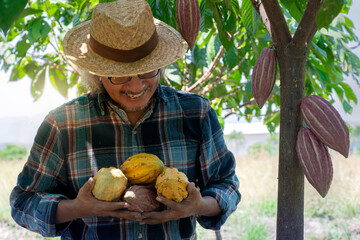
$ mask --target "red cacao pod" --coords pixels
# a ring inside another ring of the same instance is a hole
[[[315,136],[309,128],[302,128],[298,133],[297,138],[297,142],[296,147],[297,155],[304,173],[304,174],[311,185],[317,190],[320,195],[324,198],[328,192],[332,181],[333,175],[333,168],[331,158],[326,146]]]
[[[143,185],[133,185],[127,189],[124,194],[123,199],[125,201],[130,204],[128,210],[141,212],[154,211],[161,209],[163,205],[159,202],[156,199],[157,195],[155,190],[150,188],[149,186]]]
[[[301,113],[304,120],[314,134],[319,138],[322,143],[335,150],[342,154],[344,157],[348,157],[349,151],[350,141],[348,128],[338,112],[327,100],[319,96],[313,95],[309,95],[301,100]]]
[[[196,40],[200,30],[201,18],[199,5],[198,0],[177,0],[176,7],[176,14],[179,30],[182,36],[188,44],[191,50],[194,48]]]
[[[252,92],[256,102],[260,109],[262,108],[272,91],[275,84],[277,72],[277,64],[276,51],[271,48],[265,47],[256,61],[253,69],[252,76]]]

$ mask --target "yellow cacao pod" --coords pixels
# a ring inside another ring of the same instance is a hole
[[[95,198],[99,200],[108,201],[118,201],[125,190],[127,185],[127,181],[128,181],[126,177],[120,169],[113,167],[107,168],[102,168],[98,171],[94,177],[95,183],[92,192]]]
[[[158,195],[177,202],[180,202],[188,196],[187,187],[187,186],[189,182],[187,176],[182,172],[178,171],[178,169],[174,168],[167,168],[157,177],[155,186]]]
[[[159,174],[163,171],[164,167],[163,163],[156,155],[145,153],[139,153],[141,154],[136,154],[130,157],[122,164],[120,168],[128,179],[130,184],[148,184],[154,182]]]

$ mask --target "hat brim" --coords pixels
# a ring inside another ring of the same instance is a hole
[[[159,39],[158,45],[156,47],[149,55],[135,62],[127,63],[114,61],[103,57],[95,53],[90,49],[88,44],[90,36],[90,21],[87,21],[76,26],[67,33],[63,41],[63,47],[65,54],[69,60],[81,69],[99,76],[109,76],[116,77],[137,75],[159,69],[168,65],[183,57],[187,50],[188,46],[186,42],[177,31],[165,23],[159,20],[154,18],[154,22]]]

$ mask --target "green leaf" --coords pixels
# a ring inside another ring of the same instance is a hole
[[[339,85],[343,88],[345,95],[349,102],[354,102],[352,103],[357,104],[357,98],[355,94],[351,88],[348,84],[344,82],[340,82]]]
[[[49,70],[49,74],[50,80],[55,89],[59,91],[62,96],[67,97],[68,91],[69,86],[67,82],[67,78],[66,74],[62,70],[55,68],[50,68]]]
[[[72,72],[70,77],[70,81],[69,88],[71,88],[75,86],[75,84],[76,86],[79,80],[79,75],[78,75],[73,72]]]
[[[241,11],[241,20],[245,27],[247,31],[253,35],[256,33],[261,23],[255,10],[254,9],[250,0],[244,0],[243,2],[242,0]]]
[[[43,93],[44,88],[45,84],[46,69],[47,69],[46,67],[42,66],[36,73],[34,78],[32,80],[31,89],[31,93],[34,99],[34,101],[36,101],[40,98]]]
[[[340,12],[344,4],[344,0],[324,0],[324,2],[321,7],[318,13],[316,18],[316,22],[318,26],[319,29],[325,27],[327,27]]]
[[[28,37],[28,41],[29,39],[30,43],[33,43],[40,40],[42,37],[43,39],[47,37],[51,29],[49,24],[45,21],[43,19],[37,18],[32,21],[28,31],[29,31]]]
[[[235,46],[233,45],[229,50],[229,51],[224,53],[223,59],[226,66],[230,69],[234,68],[239,62],[239,58],[237,54],[237,50]]]
[[[270,133],[274,133],[276,129],[277,125],[278,127],[280,123],[280,111],[276,111],[278,112],[272,112],[266,115],[264,119],[264,123],[267,127]]]
[[[23,10],[19,16],[19,18],[23,18],[30,15],[34,15],[39,14],[43,12],[43,10],[39,9],[29,8],[27,8]]]
[[[3,31],[6,34],[9,29],[13,23],[18,18],[25,7],[27,3],[27,0],[0,0],[0,27]]]
[[[16,47],[17,57],[20,57],[21,58],[25,56],[28,50],[31,46],[31,45],[28,40],[27,37],[27,35],[25,35],[22,40],[17,43]]]
[[[299,9],[298,5],[299,6],[303,4],[300,3],[300,4],[295,3],[298,1],[294,0],[281,0],[281,4],[285,7],[293,18],[299,23],[302,17],[303,13],[303,9]]]
[[[352,113],[353,107],[345,100],[342,102],[343,106],[343,107],[345,111],[346,112],[350,114]]]

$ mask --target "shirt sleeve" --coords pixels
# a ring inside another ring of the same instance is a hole
[[[222,212],[221,216],[209,217],[200,216],[197,219],[201,226],[207,229],[219,230],[220,228],[225,222],[232,212],[236,211],[237,205],[240,201],[241,197],[239,190],[239,181],[235,173],[236,165],[235,159],[232,153],[227,148],[223,136],[223,132],[216,115],[215,111],[210,106],[203,121],[202,127],[203,137],[200,150],[200,155],[201,177],[198,182],[202,196],[212,196],[217,200]]]
[[[32,231],[39,233],[44,236],[49,237],[59,236],[61,233],[61,229],[64,229],[64,225],[55,226],[55,216],[58,203],[62,199],[68,199],[65,195],[61,194],[66,182],[63,150],[61,142],[61,135],[56,125],[55,121],[48,117],[43,122],[39,128],[27,161],[22,171],[18,176],[17,184],[14,188],[10,196],[11,213],[14,220],[20,225]]]

